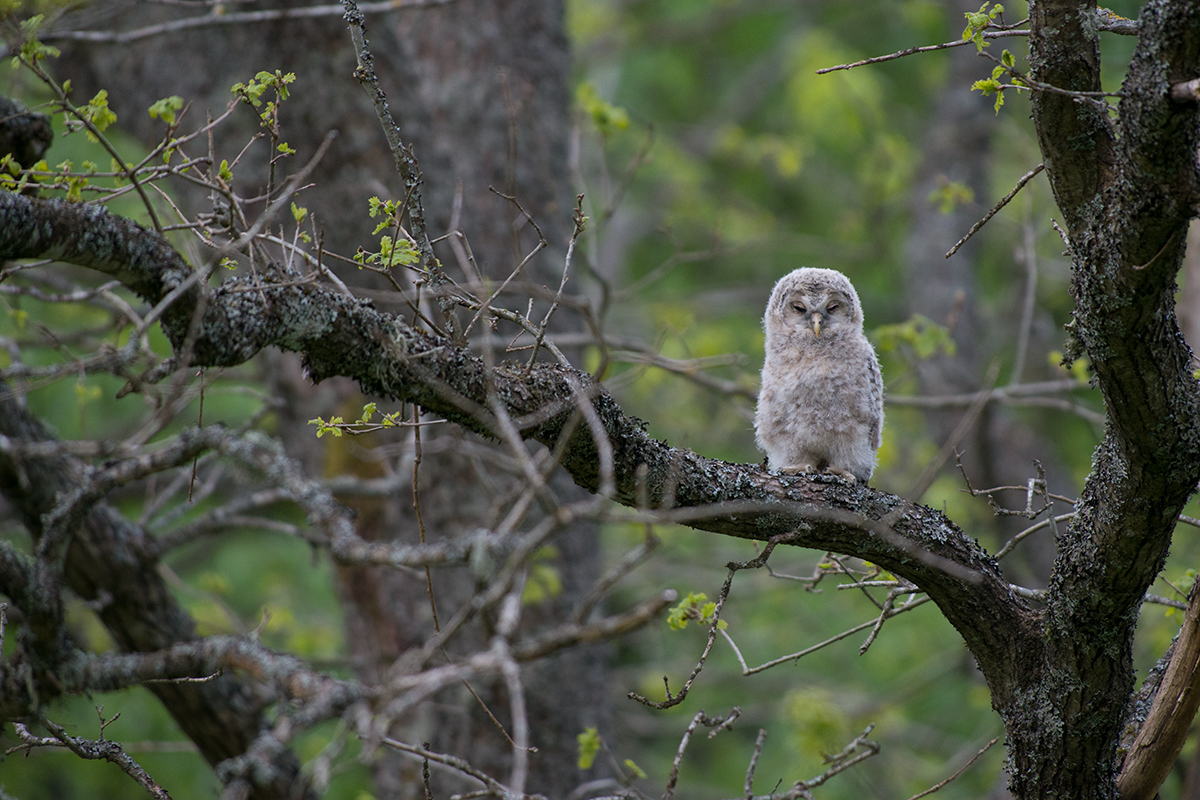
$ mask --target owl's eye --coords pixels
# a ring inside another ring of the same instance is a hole
[[[802,304],[793,304],[793,308],[797,313],[802,314],[806,313],[806,307]]]
[[[836,311],[840,307],[838,302],[833,302],[828,305],[826,309],[828,313],[832,313]]]

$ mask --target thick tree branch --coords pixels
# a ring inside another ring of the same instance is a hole
[[[158,652],[88,655],[80,651],[56,665],[55,678],[59,695],[72,695],[115,691],[145,684],[210,678],[228,669],[240,670],[271,686],[281,698],[302,701],[322,707],[322,712],[313,721],[338,715],[345,707],[367,694],[359,684],[335,679],[315,672],[294,656],[275,653],[249,637],[211,636],[199,640],[177,643]],[[0,719],[33,714],[37,704],[48,698],[26,697],[24,691],[5,694],[0,702]],[[0,686],[19,688],[20,668],[4,664],[0,668]]]
[[[561,365],[499,366],[489,371],[484,362],[446,340],[414,329],[368,304],[279,272],[277,285],[246,286],[232,279],[203,297],[198,283],[188,287],[162,319],[164,331],[176,346],[183,342],[198,302],[205,309],[193,350],[194,365],[235,365],[268,344],[301,353],[314,380],[340,375],[356,379],[367,394],[411,401],[485,436],[500,438],[501,425],[488,406],[495,400],[524,437],[563,450],[562,464],[578,484],[596,492],[601,485],[600,450],[589,425],[570,425],[580,390],[588,396],[612,451],[615,498],[634,507],[640,495],[691,527],[761,541],[777,538],[787,543],[863,557],[909,579],[931,595],[976,655],[998,698],[1014,692],[1013,653],[1037,648],[1037,615],[1013,594],[994,561],[939,512],[863,486],[853,486],[829,477],[797,478],[773,476],[757,466],[721,463],[648,437],[641,421],[625,415],[608,393],[585,374]],[[158,237],[125,220],[94,209],[3,194],[0,198],[0,258],[59,257],[115,275],[153,304],[190,278],[185,264]]]
[[[156,651],[196,637],[191,617],[178,604],[158,572],[158,553],[153,539],[105,503],[97,503],[85,514],[66,554],[63,577],[65,584],[86,601],[100,601],[97,614],[118,644],[125,651]],[[149,686],[211,765],[244,752],[265,724],[261,702],[251,685],[228,674],[203,684],[156,683]],[[23,453],[20,448],[0,448],[0,489],[38,542],[44,517],[81,482],[85,469],[80,462],[59,452]],[[47,442],[54,438],[5,387],[0,386],[0,435],[16,442]],[[299,762],[290,750],[278,751],[271,773],[264,772],[264,783],[255,787],[253,798],[293,797],[289,792],[299,772]],[[18,574],[6,568],[5,579]]]

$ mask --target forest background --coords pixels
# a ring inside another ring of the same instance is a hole
[[[818,69],[961,37],[967,5],[945,2],[788,2],[575,0],[565,10],[572,54],[569,174],[558,176],[588,217],[568,285],[602,315],[609,346],[578,349],[584,369],[612,359],[604,378],[627,412],[646,420],[650,434],[713,458],[758,462],[750,421],[762,350],[761,313],[774,280],[799,265],[832,267],[850,276],[864,304],[867,333],[880,352],[887,394],[887,423],[874,486],[941,509],[994,554],[1028,522],[995,515],[986,498],[963,492],[966,487],[1024,486],[1043,469],[1050,493],[1075,498],[1103,430],[1101,404],[1086,382],[1086,364],[1060,367],[1064,324],[1070,319],[1069,270],[1046,177],[1038,176],[949,260],[944,254],[1040,160],[1026,97],[1009,90],[1002,108],[970,87],[993,72],[972,44],[818,76]],[[766,672],[744,678],[734,651],[720,638],[684,705],[659,712],[626,698],[630,691],[661,699],[663,674],[678,688],[705,646],[703,625],[674,631],[663,616],[603,648],[613,717],[599,722],[606,750],[652,794],[667,781],[681,736],[695,710],[742,712],[734,731],[692,741],[679,770],[679,795],[700,798],[737,795],[760,727],[770,732],[757,768],[761,783],[806,779],[871,723],[880,753],[815,790],[822,797],[908,797],[950,776],[1004,730],[968,651],[931,603],[888,622],[861,656],[870,628]],[[264,514],[280,531],[263,524],[185,540],[164,559],[172,588],[204,633],[260,631],[263,643],[335,670],[348,668],[352,648],[333,565],[284,529],[303,524],[295,509],[281,505]],[[877,604],[827,579],[805,591],[828,557],[800,549],[772,557],[774,573],[742,574],[721,614],[750,666],[819,644],[879,616]],[[96,705],[122,716],[106,728],[175,797],[213,797],[219,782],[148,691],[138,690],[66,701],[51,716],[75,735],[96,736]],[[208,96],[188,97],[189,71],[215,70],[178,32],[132,44],[44,39],[66,53],[45,68],[82,86],[104,58],[80,52],[158,47],[176,50],[179,74],[108,76],[109,101],[119,114],[106,133],[135,162],[165,125],[147,114],[138,81],[178,87],[193,125],[225,109]],[[751,559],[755,546],[666,524],[653,526],[661,544],[605,601],[610,610],[626,609],[668,587],[716,598],[731,560]],[[117,398],[123,379],[82,371],[30,384],[27,401],[66,440],[122,441],[141,425],[144,408]],[[0,782],[13,797],[127,797],[138,791],[117,768],[37,749],[4,758]],[[6,295],[0,335],[19,344],[25,363],[70,363],[99,317],[25,295]],[[262,43],[240,82],[265,69],[295,72],[288,104],[309,109],[299,119],[318,144],[329,125],[318,110],[331,94],[360,92],[348,74],[273,49],[262,25],[246,21],[237,34]],[[1158,659],[1177,630],[1199,548],[1185,526],[1156,590],[1176,605],[1146,605],[1135,656],[1140,677]],[[264,383],[252,369],[216,382],[203,396],[203,419],[279,431],[282,423],[260,412]],[[335,190],[357,226],[326,230],[331,249],[378,248],[368,198],[398,199],[395,179],[376,174]],[[1004,563],[1011,581],[1031,589],[1044,588],[1054,546],[1046,528],[1025,540]],[[997,745],[942,790],[942,797],[1003,796],[1002,751]],[[361,798],[381,791],[351,745],[334,759],[326,797]],[[644,525],[605,520],[599,527],[602,562],[610,567],[644,540]],[[1193,248],[1178,310],[1189,342],[1200,342],[1200,254]],[[59,126],[47,161],[109,164],[106,151]],[[1190,740],[1162,796],[1200,797],[1200,749]],[[113,647],[86,602],[68,609],[72,634],[98,652]],[[1134,44],[1133,37],[1102,34],[1107,89],[1118,84]],[[527,580],[525,602],[534,607],[560,592],[563,578],[548,558]],[[48,99],[46,88],[22,70],[4,76],[3,92],[33,108]],[[351,439],[301,429],[332,477]],[[55,16],[50,30],[112,29],[105,9]],[[306,733],[295,749],[310,764],[341,734],[329,722]],[[349,48],[349,35],[337,15],[314,23],[335,51]],[[380,434],[370,445],[400,462],[405,431]],[[376,121],[370,117],[338,138],[369,141],[383,149]],[[527,206],[547,231],[570,232],[569,203],[558,205],[554,222]],[[130,486],[114,502],[138,515],[150,490]],[[167,433],[198,420],[198,396],[179,406]],[[444,183],[441,161],[417,149],[429,185]],[[355,420],[363,398],[337,397],[334,411]],[[1033,383],[976,406],[973,392]],[[368,17],[368,26],[407,25],[401,11]],[[126,196],[113,209],[145,221],[140,205]],[[1023,508],[1024,491],[995,493],[1005,506]],[[455,193],[443,187],[440,206],[431,215],[449,216]],[[244,103],[234,109],[254,129],[256,112]],[[1137,5],[1112,3],[1113,12],[1133,18]],[[1024,4],[1013,3],[1003,19],[1021,20]],[[0,748],[18,744],[6,726]],[[402,131],[407,107],[395,104]],[[285,124],[282,139],[301,141]]]

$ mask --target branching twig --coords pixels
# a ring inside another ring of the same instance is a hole
[[[70,40],[92,42],[125,43],[182,31],[216,26],[237,25],[294,19],[342,16],[346,9],[340,4],[301,7],[255,11],[214,11],[208,14],[188,17],[126,31],[49,31],[41,37],[46,40]],[[456,0],[383,0],[375,2],[366,2],[359,5],[359,10],[365,13],[377,13],[452,4]]]
[[[715,605],[706,644],[698,661],[691,674],[678,694],[674,695],[670,691],[668,678],[664,676],[666,700],[659,702],[651,701],[635,692],[628,692],[628,697],[650,707],[662,710],[670,708],[683,702],[696,678],[702,670],[720,629],[720,612],[731,588],[733,578],[738,570],[759,568],[765,565],[774,549],[774,543],[770,543],[757,558],[744,562],[732,562],[726,565],[729,571]]]
[[[115,742],[106,739],[90,740],[71,736],[60,726],[43,718],[40,723],[53,733],[54,737],[36,737],[20,721],[12,724],[22,744],[8,749],[8,755],[21,750],[27,752],[36,747],[65,747],[81,758],[92,760],[105,760],[116,765],[157,800],[171,800],[169,794],[133,759]]]
[[[741,713],[740,708],[734,707],[730,714],[725,717],[712,718],[701,711],[697,713],[687,727],[678,747],[674,758],[668,782],[663,795],[664,800],[669,800],[673,798],[683,755],[696,728],[701,724],[712,729],[709,734],[710,739],[719,731],[729,729],[730,724],[739,717]]]

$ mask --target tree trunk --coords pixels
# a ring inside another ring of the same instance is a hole
[[[1104,398],[1109,423],[1071,524],[1062,536],[1046,602],[1045,633],[1040,651],[1023,653],[1029,672],[1005,715],[1010,744],[1013,792],[1019,797],[1112,798],[1119,766],[1116,751],[1133,682],[1132,639],[1143,595],[1163,565],[1178,513],[1200,478],[1200,396],[1174,315],[1174,287],[1197,194],[1196,152],[1199,129],[1196,104],[1171,101],[1171,85],[1200,73],[1200,6],[1158,1],[1143,6],[1139,36],[1115,122],[1097,99],[1035,89],[1032,93],[1033,117],[1049,179],[1069,235],[1073,267],[1072,293],[1077,303],[1067,354],[1088,356]],[[1041,1],[1030,5],[1030,73],[1035,80],[1061,90],[1095,92],[1101,89],[1095,4]]]

